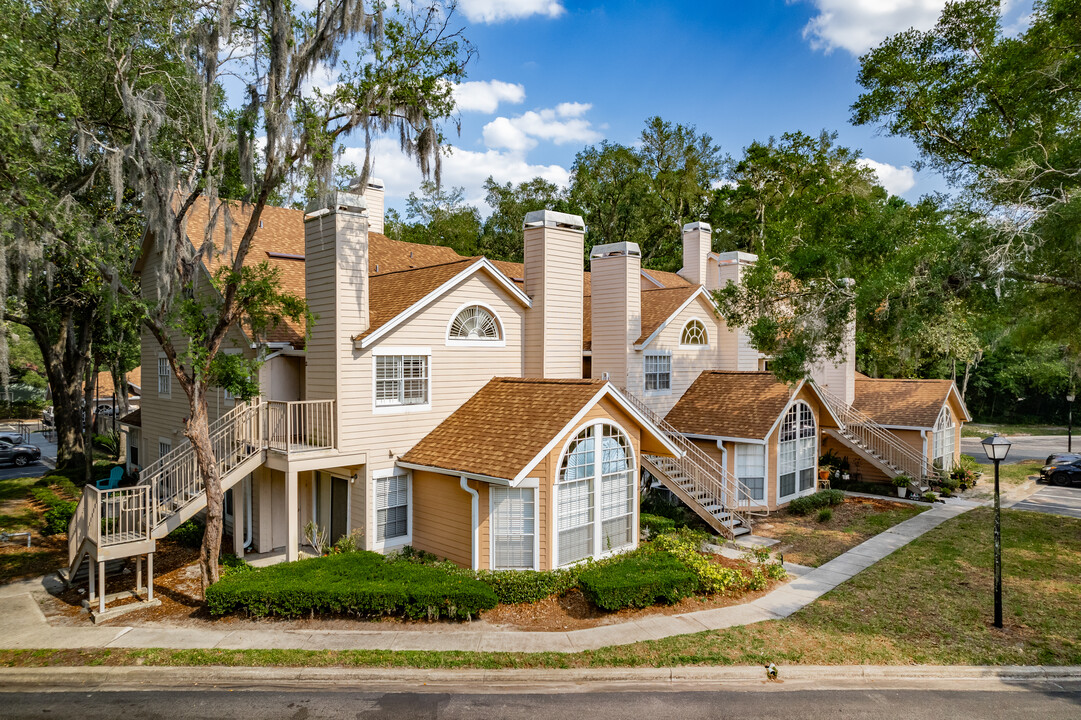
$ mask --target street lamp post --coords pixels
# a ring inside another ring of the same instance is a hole
[[[1075,399],[1075,395],[1071,392],[1066,398],[1069,404],[1068,409],[1068,452],[1072,452],[1072,405]]]
[[[1005,459],[1011,446],[1010,441],[996,433],[984,439],[981,443],[988,459],[993,461],[995,470],[994,481],[994,627],[1003,628],[1002,613],[1001,542],[1001,521],[999,483],[999,466],[1001,461]]]

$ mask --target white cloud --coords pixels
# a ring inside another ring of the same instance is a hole
[[[460,0],[458,7],[469,21],[480,23],[496,23],[508,20],[517,20],[537,15],[553,18],[559,18],[565,11],[561,0]]]
[[[871,169],[877,177],[880,184],[892,195],[902,195],[915,186],[916,182],[914,171],[911,166],[897,167],[889,164],[875,161],[868,158],[861,158],[858,162],[861,166]]]
[[[818,14],[810,20],[803,30],[803,37],[809,40],[812,48],[823,50],[828,53],[839,47],[855,55],[859,55],[882,42],[885,38],[913,27],[924,31],[934,27],[947,0],[810,0],[818,10]]]
[[[602,137],[592,126],[591,122],[580,117],[592,107],[588,103],[561,103],[555,108],[528,112],[513,118],[499,117],[483,127],[484,141],[487,147],[515,151],[524,151],[536,146],[538,140],[547,140],[559,145],[567,143],[588,143],[597,141]]]
[[[454,98],[457,109],[464,112],[475,111],[490,114],[495,112],[501,102],[516,104],[521,103],[525,97],[524,86],[520,84],[508,83],[497,80],[488,81],[469,81],[455,85],[453,89]]]

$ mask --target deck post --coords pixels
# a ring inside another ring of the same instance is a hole
[[[147,556],[147,600],[148,602],[153,600],[153,559],[154,553],[150,552]]]
[[[286,510],[287,534],[286,561],[296,561],[299,556],[299,508],[298,485],[298,473],[294,471],[286,471]]]
[[[136,595],[142,591],[142,556],[138,555],[136,558]]]
[[[89,593],[88,602],[93,602],[96,598],[95,571],[93,560],[88,555],[87,560],[88,575]]]
[[[242,479],[232,487],[233,511],[233,538],[234,554],[239,558],[243,558],[244,554],[244,539],[246,523],[246,505],[245,480]]]
[[[105,597],[106,593],[105,570],[106,564],[104,560],[98,561],[99,587],[98,589],[99,613],[100,614],[105,612]]]

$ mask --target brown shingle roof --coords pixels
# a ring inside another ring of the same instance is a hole
[[[683,303],[698,290],[698,286],[691,286],[688,283],[685,287],[641,290],[642,319],[641,334],[635,343],[642,343],[678,310]],[[587,293],[583,300],[583,350],[591,350],[591,296]]]
[[[727,371],[704,371],[687,390],[667,415],[666,420],[682,433],[737,438],[764,439],[785,408],[796,386],[786,385],[769,372]]]
[[[690,287],[692,283],[676,273],[643,268],[642,272],[659,283],[666,288]]]
[[[395,240],[379,233],[369,232],[369,274],[373,275],[448,263],[461,260],[464,258],[450,247],[412,243]]]
[[[141,408],[138,408],[119,419],[119,423],[135,427],[141,427]]]
[[[492,380],[402,457],[401,462],[445,469],[451,472],[471,473],[510,480],[516,477],[604,386],[605,381],[507,378],[501,377]]]
[[[882,425],[932,428],[953,386],[952,380],[920,379],[874,379],[857,374],[853,407],[865,413]]]
[[[114,392],[114,386],[111,372],[107,371],[100,371],[95,382],[95,390],[96,398],[102,399],[111,397]],[[141,388],[141,366],[137,366],[127,373],[127,383]]]

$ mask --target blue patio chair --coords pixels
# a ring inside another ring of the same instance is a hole
[[[117,489],[124,473],[124,468],[120,466],[116,466],[112,470],[108,478],[103,479],[96,482],[96,488],[100,490],[110,490]]]

